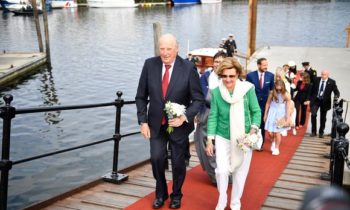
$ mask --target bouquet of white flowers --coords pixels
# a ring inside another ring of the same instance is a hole
[[[243,152],[247,152],[253,150],[257,150],[261,148],[262,143],[262,139],[259,139],[263,137],[261,137],[257,134],[253,133],[255,134],[245,134],[238,138],[237,141],[237,145]]]
[[[166,101],[165,107],[164,109],[167,115],[168,119],[172,119],[180,116],[185,114],[186,112],[186,107],[183,105],[178,104],[170,101],[168,101],[167,103]],[[170,126],[168,126],[167,131],[169,133],[173,132],[174,128]]]
[[[287,128],[291,126],[292,122],[288,122],[285,117],[283,117],[281,118],[276,120],[276,124],[277,128],[281,129],[282,128]]]

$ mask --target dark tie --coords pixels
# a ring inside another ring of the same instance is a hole
[[[171,65],[165,65],[165,71],[162,81],[162,88],[163,98],[165,98],[167,92],[169,81],[169,70],[171,67]],[[161,123],[162,125],[166,124],[166,120],[164,115],[162,118],[162,122]]]
[[[322,99],[323,98],[324,84],[325,81],[322,81],[318,96],[319,99]]]
[[[262,90],[263,88],[263,73],[262,74],[261,72],[259,81],[260,87]]]

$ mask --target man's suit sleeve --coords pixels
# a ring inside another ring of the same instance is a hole
[[[335,95],[335,97],[339,98],[340,97],[340,93],[337,87],[336,82],[337,81],[333,80],[334,82],[334,86],[333,91]]]
[[[145,62],[142,71],[139,81],[136,97],[135,96],[137,111],[137,115],[139,124],[148,121],[147,118],[147,113],[148,95],[149,95],[148,90],[148,76],[146,64],[148,62]]]
[[[251,73],[248,73],[246,78],[246,82],[247,81],[253,84],[254,85],[254,83],[252,81],[251,77]]]
[[[191,69],[189,76],[189,86],[191,99],[191,103],[189,107],[188,107],[186,111],[186,115],[188,122],[193,122],[193,120],[197,113],[199,112],[200,108],[204,102],[204,99],[202,91],[200,85],[199,77],[197,72],[196,71],[194,66],[193,69]]]
[[[313,83],[309,83],[309,87],[307,91],[307,96],[306,100],[308,101],[311,100],[311,96],[313,88],[314,83],[313,85]]]

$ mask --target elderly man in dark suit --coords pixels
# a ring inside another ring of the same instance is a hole
[[[268,97],[270,91],[273,89],[274,85],[274,74],[268,71],[267,72],[268,66],[268,62],[266,58],[261,58],[257,60],[257,62],[258,70],[248,73],[246,79],[247,81],[252,83],[255,87],[255,90],[258,100],[261,111],[261,123],[260,127],[262,132],[263,139],[263,143],[265,139],[265,122],[263,121],[264,117],[265,107]],[[262,151],[262,146],[260,151]]]
[[[336,84],[335,80],[329,78],[329,71],[324,69],[321,73],[321,77],[317,77],[313,86],[310,100],[311,114],[311,121],[312,127],[311,132],[312,132],[310,136],[316,136],[317,124],[317,113],[320,108],[320,119],[319,138],[323,138],[326,120],[327,111],[331,109],[331,95],[333,91],[334,97],[339,98],[340,94]]]
[[[169,143],[171,148],[173,184],[169,208],[176,209],[181,207],[181,199],[183,195],[181,189],[184,182],[186,172],[185,157],[186,149],[189,143],[188,138],[189,134],[194,130],[194,125],[193,121],[195,116],[204,102],[204,98],[202,94],[198,75],[195,67],[192,62],[185,60],[178,56],[178,45],[175,37],[170,34],[165,34],[159,40],[159,44],[160,56],[147,59],[144,64],[140,78],[136,96],[136,101],[138,121],[141,125],[141,133],[146,139],[150,139],[150,146],[151,160],[153,175],[156,180],[156,198],[153,203],[153,209],[161,208],[164,204],[165,200],[169,197],[165,175],[165,165],[167,154],[167,144]],[[167,120],[164,110],[164,106],[167,101],[174,102],[186,106],[186,114],[176,118]],[[169,133],[165,130],[169,126],[174,128],[173,132]],[[149,107],[147,107],[149,99]]]

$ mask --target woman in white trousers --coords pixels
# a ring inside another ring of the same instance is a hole
[[[252,151],[244,152],[237,146],[237,139],[248,133],[252,134],[257,132],[261,121],[261,113],[255,92],[254,85],[248,82],[241,81],[239,78],[242,72],[242,67],[236,59],[230,57],[224,59],[220,65],[218,70],[218,74],[222,80],[217,88],[212,91],[211,104],[211,108],[208,120],[208,138],[206,148],[207,155],[212,156],[214,153],[213,141],[215,138],[215,150],[217,167],[215,171],[219,196],[216,210],[224,210],[227,204],[227,191],[229,176],[232,173],[232,189],[230,205],[232,210],[239,210],[242,206],[240,200],[242,195],[252,156]]]

